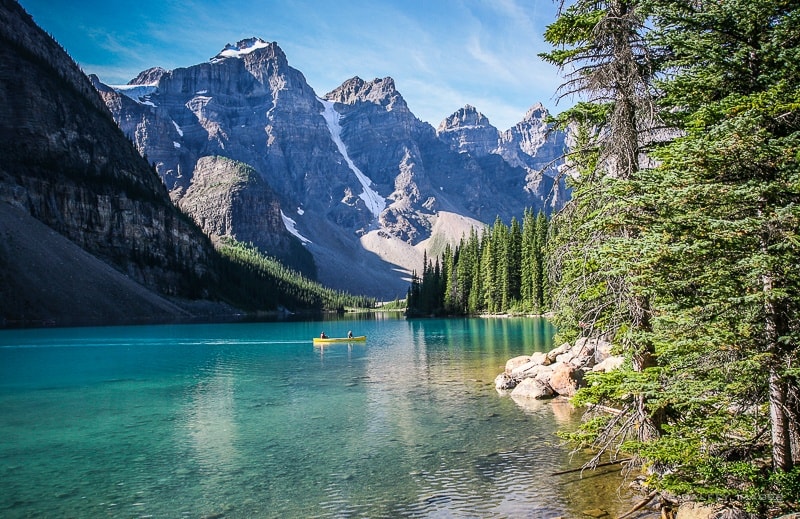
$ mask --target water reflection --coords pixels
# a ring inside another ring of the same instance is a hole
[[[89,347],[37,347],[38,333],[5,336],[23,338],[19,347],[0,349],[0,438],[0,477],[8,491],[0,495],[0,515],[7,517],[144,517],[408,517],[577,517],[584,508],[604,507],[594,478],[586,484],[577,476],[553,480],[551,474],[581,463],[559,444],[556,429],[571,426],[577,417],[571,409],[556,402],[516,402],[495,392],[492,382],[508,358],[550,348],[549,328],[541,321],[514,319],[394,320],[327,321],[323,327],[331,335],[352,329],[368,336],[366,344],[314,347],[311,340],[324,324],[317,322],[82,330],[65,334],[65,343],[93,344]],[[53,374],[79,365],[70,378]],[[586,497],[600,502],[589,507]]]
[[[198,382],[192,390],[187,410],[186,431],[189,437],[189,444],[194,448],[194,456],[204,473],[212,477],[218,474],[220,466],[235,464],[237,454],[235,443],[237,428],[234,405],[234,381],[219,362],[209,377]]]

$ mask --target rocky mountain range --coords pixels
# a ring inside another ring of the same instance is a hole
[[[319,97],[277,44],[254,37],[228,46],[207,62],[173,70],[154,68],[142,72],[127,85],[110,86],[90,77],[119,126],[157,171],[175,204],[192,217],[213,240],[226,235],[249,243],[318,279],[329,286],[383,298],[404,297],[410,272],[421,269],[423,250],[435,256],[447,242],[455,243],[472,227],[521,216],[526,207],[549,212],[561,206],[569,194],[556,174],[566,137],[546,124],[547,111],[537,103],[514,128],[500,132],[474,106],[463,107],[435,128],[414,116],[391,78],[349,79],[333,91]]]

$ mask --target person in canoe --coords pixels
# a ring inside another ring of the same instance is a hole
[[[320,335],[320,338],[323,339],[327,339],[328,337],[323,330]]]
[[[348,334],[347,335],[348,339],[352,339],[353,337],[352,331],[348,331]]]

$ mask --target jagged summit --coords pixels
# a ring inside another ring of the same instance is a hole
[[[380,78],[376,78],[371,81],[366,81],[356,76],[344,82],[341,86],[325,95],[324,98],[327,100],[350,105],[360,102],[368,102],[384,106],[389,110],[400,106],[406,107],[405,101],[396,88],[394,79],[390,77]]]
[[[159,67],[153,67],[141,72],[133,79],[127,85],[147,86],[152,85],[157,85],[161,77],[168,72],[166,69]]]
[[[477,157],[484,157],[494,152],[498,146],[500,135],[496,127],[490,124],[489,120],[473,106],[468,104],[443,120],[435,132],[440,140],[449,144],[452,149],[461,153],[470,153]]]
[[[489,119],[480,112],[473,106],[468,104],[453,114],[442,121],[437,129],[437,133],[441,133],[460,129],[473,128],[494,127],[490,124]]]
[[[241,58],[246,55],[262,49],[267,49],[271,48],[273,52],[283,54],[276,42],[269,43],[262,39],[257,37],[253,37],[238,41],[236,44],[228,44],[214,57],[210,59],[210,63],[216,63],[224,60],[228,58]]]
[[[540,103],[536,103],[527,111],[524,117],[522,122],[535,121],[541,121],[547,118],[549,114],[548,110]]]

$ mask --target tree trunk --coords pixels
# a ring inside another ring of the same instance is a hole
[[[788,413],[788,384],[782,379],[781,368],[781,347],[779,342],[780,332],[780,320],[776,302],[773,296],[774,286],[774,277],[769,273],[765,273],[762,277],[762,287],[765,297],[764,303],[765,319],[764,327],[766,351],[770,353],[769,362],[769,401],[773,470],[789,471],[793,468],[792,445],[792,438]]]
[[[654,440],[660,436],[663,423],[663,412],[659,410],[651,413],[647,406],[647,397],[641,393],[634,396],[635,411],[637,415],[638,430],[637,434],[639,441],[646,442]],[[648,298],[640,296],[634,296],[632,303],[632,321],[636,328],[643,331],[651,332],[650,311],[650,303]],[[652,344],[633,344],[632,364],[633,370],[637,372],[642,372],[646,369],[657,365]]]
[[[798,387],[796,378],[791,378],[787,385],[788,389],[787,396],[787,417],[789,422],[790,438],[791,442],[792,462],[793,466],[800,465],[800,389]]]
[[[790,423],[786,412],[787,398],[786,385],[781,380],[774,361],[770,369],[769,382],[769,400],[773,465],[773,470],[791,471],[793,465],[791,444]]]

